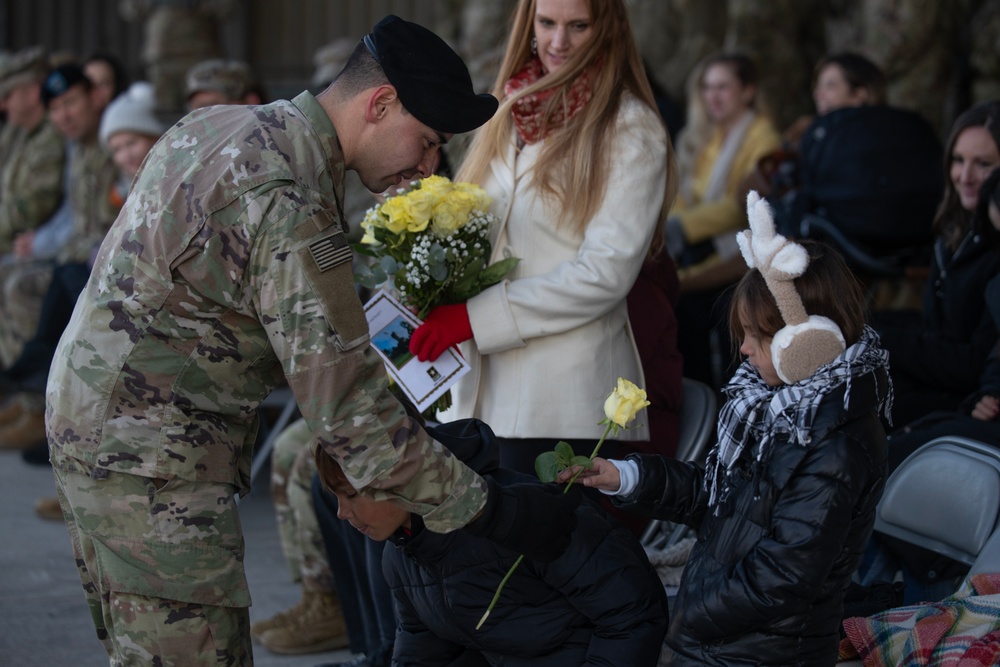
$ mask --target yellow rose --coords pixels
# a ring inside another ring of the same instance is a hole
[[[436,198],[433,192],[420,188],[409,193],[404,197],[407,201],[409,206],[410,216],[406,228],[409,232],[419,232],[424,230],[430,222]]]
[[[407,198],[403,196],[397,196],[387,199],[381,207],[380,211],[385,220],[383,226],[389,231],[395,234],[400,234],[408,228],[412,224],[413,218],[412,206]]]
[[[638,412],[650,404],[646,399],[646,392],[638,387],[632,382],[619,378],[616,389],[612,392],[606,400],[604,408],[607,419],[623,428],[635,418]]]
[[[492,199],[487,195],[484,189],[478,185],[464,182],[454,184],[454,191],[461,194],[463,199],[468,198],[470,211],[474,210],[487,211]]]
[[[434,198],[440,198],[446,196],[452,185],[451,181],[444,177],[436,175],[432,175],[421,180],[419,189],[433,194]]]

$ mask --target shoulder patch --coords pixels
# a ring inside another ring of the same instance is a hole
[[[324,272],[346,262],[350,262],[353,257],[353,252],[343,232],[339,230],[333,234],[324,237],[309,244],[308,249],[319,271]]]

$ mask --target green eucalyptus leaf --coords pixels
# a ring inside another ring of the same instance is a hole
[[[575,454],[571,446],[566,441],[561,441],[556,444],[554,452],[555,452],[556,459],[561,469],[568,467]]]
[[[512,270],[521,261],[520,258],[506,258],[488,266],[482,272],[480,276],[480,283],[485,288],[493,285],[497,283]]]
[[[584,469],[587,470],[591,469],[593,465],[593,461],[590,457],[581,455],[577,455],[571,459],[570,466],[579,466]]]
[[[555,451],[548,451],[541,454],[536,458],[535,465],[536,474],[540,481],[547,483],[554,482],[560,470],[556,457]]]
[[[399,267],[398,262],[392,257],[387,255],[381,259],[378,265],[381,270],[387,275],[391,275],[396,273]]]
[[[362,243],[352,243],[351,247],[355,254],[372,257],[376,257],[379,255],[371,245]]]

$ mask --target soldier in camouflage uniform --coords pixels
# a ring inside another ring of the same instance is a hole
[[[193,110],[207,106],[222,104],[259,104],[263,102],[260,83],[248,64],[238,60],[211,59],[197,64],[186,73],[185,86],[188,109]]]
[[[65,159],[65,147],[63,139],[49,121],[40,96],[41,84],[49,70],[43,49],[34,47],[16,54],[0,72],[0,96],[7,111],[9,124],[23,130],[8,151],[0,177],[0,253],[6,254],[12,251],[14,238],[18,233],[35,229],[47,220],[57,209],[62,197],[62,184]]]
[[[110,157],[97,138],[102,109],[90,81],[78,65],[64,65],[49,73],[42,84],[41,98],[57,131],[70,142],[67,186],[71,223],[60,243],[46,257],[32,249],[38,233],[30,230],[18,236],[15,243],[18,260],[0,267],[3,290],[0,294],[0,353],[6,367],[17,359],[25,342],[33,337],[38,327],[42,301],[51,281],[54,266],[87,263],[117,215],[118,208],[112,199],[116,171]],[[45,440],[44,415],[44,398],[40,395],[26,395],[11,405],[12,414],[5,411],[4,417],[10,419],[0,430],[0,448],[24,449]]]
[[[341,214],[344,170],[355,169],[370,190],[379,191],[428,171],[438,149],[454,133],[472,130],[493,115],[497,101],[474,93],[462,60],[439,38],[417,25],[388,16],[358,45],[344,73],[325,91],[263,106],[217,106],[193,112],[168,131],[147,158],[121,214],[100,251],[93,274],[60,345],[49,376],[46,424],[57,487],[94,622],[114,664],[250,665],[249,594],[243,567],[243,542],[232,494],[246,492],[257,423],[256,407],[285,376],[319,446],[340,463],[353,486],[423,516],[428,528],[442,532],[461,528],[536,558],[553,559],[566,547],[573,524],[572,499],[537,484],[503,488],[482,479],[430,438],[389,393],[384,367],[370,347],[366,318],[354,288]]]
[[[165,117],[174,118],[185,110],[184,82],[186,72],[201,61],[222,56],[220,31],[222,22],[231,12],[236,3],[232,0],[119,0],[119,13],[125,20],[143,22],[142,61],[146,76],[155,86],[158,112]]]

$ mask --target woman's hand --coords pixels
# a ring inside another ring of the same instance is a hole
[[[984,395],[979,400],[972,411],[971,416],[976,419],[984,421],[995,421],[1000,411],[1000,401],[997,397],[989,395]]]
[[[562,471],[557,478],[557,482],[562,483],[568,482],[575,475],[580,472],[579,476],[576,481],[584,486],[591,487],[610,492],[617,492],[621,486],[620,474],[616,466],[607,460],[600,457],[595,457],[591,469],[583,470],[578,466],[572,466]]]

